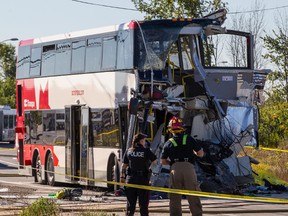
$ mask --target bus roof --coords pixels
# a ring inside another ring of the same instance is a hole
[[[177,19],[167,19],[155,20],[137,21],[133,20],[128,23],[123,23],[118,25],[114,25],[103,27],[89,29],[66,33],[48,36],[20,41],[19,46],[24,46],[28,45],[37,44],[53,41],[79,37],[105,33],[119,31],[117,30],[133,29],[137,28],[137,23],[144,27],[147,26],[152,26],[175,27],[180,27],[191,24],[194,24],[202,26],[213,25],[221,25],[221,23],[217,20],[209,18],[179,18]]]
[[[122,24],[96,28],[89,29],[72,32],[65,33],[54,35],[37,38],[25,40],[20,41],[19,46],[23,46],[28,45],[43,43],[58,40],[63,40],[65,39],[78,37],[90,35],[105,33],[119,31],[117,30],[123,29],[121,30],[129,29],[129,24],[131,23],[122,23]]]
[[[0,109],[3,110],[11,110],[11,107],[8,105],[0,105]]]

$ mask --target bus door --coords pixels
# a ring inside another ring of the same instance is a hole
[[[66,180],[69,181],[77,181],[79,180],[78,176],[80,175],[80,139],[81,117],[81,105],[73,105],[69,106],[66,106],[65,109],[65,155],[66,153],[65,162],[65,168]]]
[[[89,176],[88,173],[89,163],[88,165],[89,159],[88,153],[89,147],[89,126],[90,112],[90,108],[86,106],[82,106],[81,109],[81,125],[80,130],[81,128],[80,139],[80,176],[87,179],[80,179],[81,182],[85,183],[85,185],[88,183],[87,178],[93,176]]]
[[[126,105],[119,105],[119,110],[120,122],[119,120],[120,125],[120,129],[121,139],[120,138],[121,145],[121,149],[122,155],[119,156],[119,158],[122,158],[126,150],[126,146],[128,133],[129,121],[129,113],[128,106]]]

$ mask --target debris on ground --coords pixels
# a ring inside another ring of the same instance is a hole
[[[55,194],[55,197],[58,199],[67,199],[71,200],[73,199],[77,199],[82,196],[83,192],[81,188],[77,188],[71,189],[63,188],[65,189],[62,189]]]

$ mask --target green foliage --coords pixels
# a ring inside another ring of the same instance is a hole
[[[278,147],[281,142],[283,142],[288,141],[288,103],[276,102],[273,104],[266,104],[260,107],[260,118],[259,137],[259,141],[262,146],[269,147]]]
[[[15,48],[14,46],[2,43],[0,43],[0,66],[2,70],[1,69],[2,73],[3,71],[2,78],[15,78],[16,74],[16,63]]]
[[[288,183],[286,181],[279,179],[280,178],[276,176],[272,174],[271,175],[271,170],[267,170],[269,167],[269,165],[265,164],[261,165],[252,165],[253,168],[252,168],[254,172],[258,174],[257,175],[255,174],[253,176],[255,180],[255,183],[259,185],[264,185],[264,183],[263,179],[267,179],[270,183],[277,185],[281,184],[284,185],[288,185]]]
[[[55,201],[49,199],[43,198],[42,198],[33,202],[32,204],[22,211],[20,215],[23,216],[45,216],[49,215],[50,216],[54,216],[59,215],[60,211],[59,209],[59,205],[55,203]]]
[[[270,100],[274,102],[279,101],[284,101],[288,102],[288,60],[287,62],[288,56],[288,48],[287,50],[288,42],[288,37],[283,29],[279,28],[279,33],[273,30],[273,35],[271,36],[267,35],[263,38],[265,47],[268,49],[268,53],[264,55],[264,58],[268,59],[272,62],[278,67],[278,71],[274,71],[273,73],[269,74],[268,78],[272,83],[273,87],[271,92],[266,92],[268,95]]]
[[[278,34],[274,29],[273,32],[274,37],[272,36],[267,35],[263,38],[265,46],[269,51],[268,53],[263,56],[266,58],[268,58],[272,60],[275,64],[284,68],[287,64],[284,57],[287,56],[288,51],[287,50],[288,38],[286,34],[280,29]]]
[[[16,92],[15,87],[16,89],[16,83],[15,78],[11,78],[9,77],[4,80],[0,80],[0,104],[3,105],[8,105],[12,108],[15,108],[16,104]]]
[[[8,105],[13,108],[15,108],[16,92],[16,83],[15,79],[16,73],[16,65],[15,48],[14,46],[1,43],[0,44],[0,104],[3,105]]]
[[[259,140],[261,145],[268,147],[278,147],[282,143],[288,142],[288,75],[288,51],[287,47],[288,43],[288,37],[285,30],[278,27],[278,34],[273,29],[273,35],[271,36],[267,35],[263,38],[266,49],[267,47],[268,53],[264,57],[277,65],[278,68],[279,69],[268,75],[267,79],[271,81],[272,86],[270,90],[265,92],[268,96],[268,98],[264,105],[260,109],[260,117]]]
[[[264,177],[266,179],[273,184],[277,184],[276,185],[280,184],[287,185],[288,187],[288,172],[287,168],[288,162],[288,154],[284,152],[279,152],[254,149],[247,149],[245,148],[247,154],[253,158],[254,158],[260,162],[259,164],[252,164],[252,167],[253,171],[258,175],[254,175],[255,180],[255,184],[256,183],[260,185],[264,185],[264,180],[263,182]],[[286,148],[288,147],[287,145]]]
[[[170,0],[149,0],[151,1],[143,0],[132,0],[136,8],[141,12],[146,13],[145,19],[149,19],[147,20],[158,18],[160,19],[175,18],[201,17],[206,14],[220,8],[225,7],[226,3],[222,3],[221,0],[178,0],[174,1]]]

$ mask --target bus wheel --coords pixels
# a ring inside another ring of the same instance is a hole
[[[111,156],[109,159],[108,167],[107,172],[107,181],[110,181],[119,182],[119,169],[116,156]],[[108,184],[108,190],[111,191],[115,190],[114,191],[119,189],[119,187],[118,185]]]
[[[35,168],[34,177],[34,181],[37,182],[42,183],[43,179],[42,178],[42,168],[41,163],[40,156],[38,153],[35,163]]]
[[[48,185],[53,186],[55,185],[55,179],[54,168],[54,164],[53,157],[51,153],[49,153],[47,158],[46,165],[46,171],[47,169],[46,176],[46,180]]]

